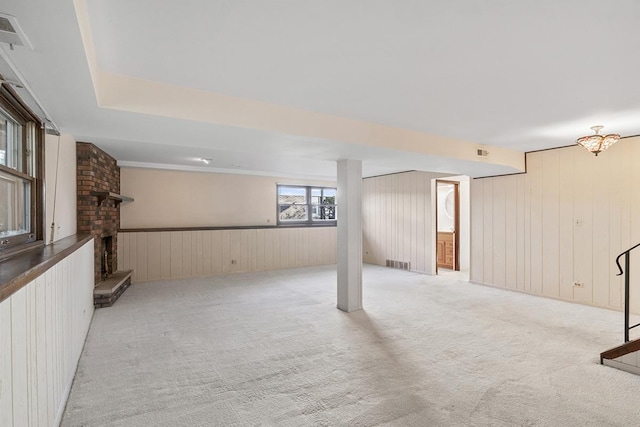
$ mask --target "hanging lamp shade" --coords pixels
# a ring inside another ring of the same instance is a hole
[[[590,135],[581,137],[576,140],[576,143],[584,147],[588,151],[592,153],[596,156],[601,152],[604,151],[615,143],[620,139],[620,134],[614,134],[600,135],[599,132],[604,126],[593,126],[590,128],[594,131],[594,135]]]

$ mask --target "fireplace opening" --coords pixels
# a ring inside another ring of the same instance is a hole
[[[114,271],[113,266],[113,236],[106,236],[102,238],[101,249],[101,279],[104,280],[108,278]]]

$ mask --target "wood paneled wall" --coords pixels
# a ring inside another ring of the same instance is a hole
[[[296,228],[178,231],[148,232],[119,232],[118,259],[118,269],[134,270],[132,280],[138,282],[199,276],[207,276],[241,272],[251,272],[319,265],[334,264],[336,260],[336,227]]]
[[[57,426],[61,419],[93,313],[93,241],[91,241],[4,301],[0,303],[0,426],[7,427],[40,426]]]
[[[623,302],[623,280],[616,275],[615,256],[640,241],[640,192],[635,188],[640,182],[640,172],[635,159],[640,159],[640,138],[628,138],[596,157],[577,146],[527,154],[527,174],[472,180],[472,238],[471,281],[602,307],[621,309]],[[640,254],[635,252],[632,256],[632,311],[640,312]]]
[[[363,179],[363,257],[365,262],[384,266],[387,260],[410,262],[412,271],[433,274],[435,265],[435,224],[433,220],[433,209],[431,180],[445,175],[415,171]]]

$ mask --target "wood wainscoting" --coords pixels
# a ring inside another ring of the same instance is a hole
[[[169,231],[143,230],[130,231],[121,230],[119,234],[118,255],[118,270],[133,270],[132,282],[140,282],[164,279],[211,276],[242,272],[253,272],[332,264],[336,264],[336,227],[279,227],[211,230],[207,229],[189,229]]]
[[[27,262],[34,259],[41,261],[39,266],[30,268],[26,275],[31,280],[0,303],[0,426],[6,427],[39,426],[59,426],[93,314],[94,260],[94,242],[83,237],[72,236],[47,247],[39,252],[17,255]],[[31,277],[31,272],[38,272],[37,277]],[[21,260],[11,259],[5,262],[18,262]]]

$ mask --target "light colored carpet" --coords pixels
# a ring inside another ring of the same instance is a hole
[[[112,308],[96,310],[62,426],[252,426],[257,425],[302,426],[590,426],[637,425],[640,421],[640,377],[599,365],[599,352],[621,343],[623,314],[465,283],[453,277],[433,277],[373,266],[364,266],[364,311],[347,314],[336,309],[335,267],[324,267],[133,285]]]

